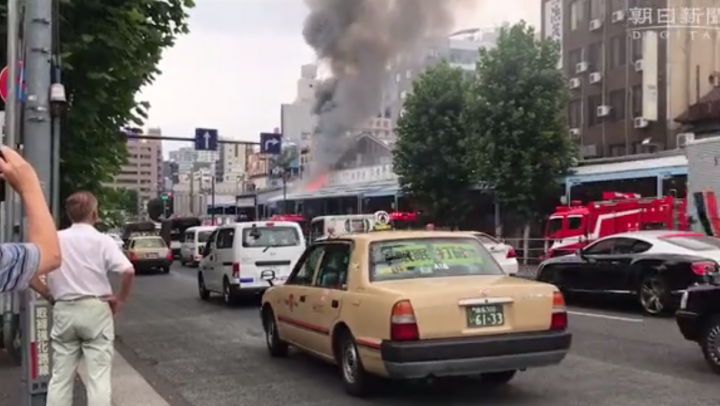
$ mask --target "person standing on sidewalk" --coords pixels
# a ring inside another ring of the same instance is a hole
[[[28,224],[28,243],[8,243],[4,242],[0,244],[0,293],[24,290],[28,287],[34,277],[45,274],[58,268],[61,262],[61,257],[56,227],[44,196],[40,182],[34,168],[11,148],[2,146],[0,150],[0,175],[19,195],[25,208]]]
[[[127,299],[134,281],[134,267],[110,236],[101,233],[93,227],[99,218],[97,200],[90,192],[76,192],[66,199],[66,212],[73,226],[59,232],[60,245],[63,258],[61,267],[58,271],[48,275],[46,291],[39,293],[54,302],[51,341],[53,356],[52,376],[49,383],[46,406],[72,406],[73,386],[79,361],[83,359],[87,373],[86,383],[88,406],[111,406],[111,368],[114,355],[114,318]],[[109,272],[122,274],[119,294],[114,295],[108,276]]]

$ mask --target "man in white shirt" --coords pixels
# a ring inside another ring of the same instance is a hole
[[[111,237],[96,230],[93,226],[98,219],[98,201],[90,192],[76,192],[66,200],[67,215],[72,222],[72,226],[59,232],[60,248],[62,256],[61,268],[47,276],[47,289],[33,287],[54,302],[51,341],[53,356],[52,376],[48,387],[47,406],[72,406],[73,386],[78,364],[82,356],[87,372],[86,388],[88,404],[94,406],[111,406],[111,369],[114,352],[114,316],[128,297],[134,280],[133,266]],[[107,272],[113,272],[121,275],[121,288],[118,294],[114,296]]]

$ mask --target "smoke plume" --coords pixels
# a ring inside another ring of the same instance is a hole
[[[467,9],[479,0],[305,0],[311,12],[305,21],[303,33],[305,40],[316,52],[319,59],[327,63],[333,76],[317,86],[314,112],[319,119],[312,145],[313,163],[310,168],[311,176],[315,176],[336,163],[347,147],[349,142],[346,133],[378,113],[381,107],[384,85],[388,82],[388,67],[400,53],[415,50],[425,38],[448,35],[454,27],[453,15],[459,10]]]

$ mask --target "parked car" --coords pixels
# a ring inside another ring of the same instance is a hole
[[[556,365],[564,359],[571,345],[571,334],[567,329],[567,316],[562,294],[553,285],[507,276],[474,234],[458,232],[383,231],[367,233],[348,234],[314,243],[307,248],[295,266],[286,283],[271,287],[263,294],[261,313],[269,354],[274,357],[285,356],[290,345],[339,366],[346,391],[353,396],[365,396],[373,387],[372,378],[417,379],[448,376],[479,375],[488,383],[504,384],[525,368]],[[276,275],[266,270],[263,279],[272,281]]]
[[[720,260],[720,240],[700,233],[684,232],[668,230],[650,230],[615,234],[598,240],[573,254],[552,258],[541,263],[536,276],[537,280],[554,284],[564,291],[582,294],[634,295],[646,314],[658,315],[677,308],[681,294],[689,287],[706,281],[707,275],[716,271]]]
[[[676,313],[676,322],[685,339],[698,343],[709,366],[715,373],[720,374],[720,287],[714,280],[709,283],[689,288],[682,296],[679,309]]]
[[[472,234],[481,241],[481,242],[490,252],[503,269],[507,275],[516,275],[518,272],[518,264],[516,252],[513,247],[487,234],[480,232],[473,232]]]

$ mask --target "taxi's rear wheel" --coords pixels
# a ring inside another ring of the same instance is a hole
[[[370,384],[371,376],[365,371],[356,343],[350,332],[344,332],[340,338],[339,349],[340,349],[339,360],[343,382],[346,392],[352,396],[363,397],[369,394],[371,383]]]
[[[492,372],[481,374],[482,381],[492,384],[496,384],[496,385],[508,383],[515,375],[517,371],[515,370],[511,370],[509,371]]]
[[[720,316],[716,316],[709,321],[705,326],[700,342],[700,345],[704,356],[709,366],[715,373],[720,374]]]
[[[288,344],[281,340],[279,335],[273,310],[268,307],[263,310],[263,323],[268,351],[272,357],[285,357],[288,353]]]

